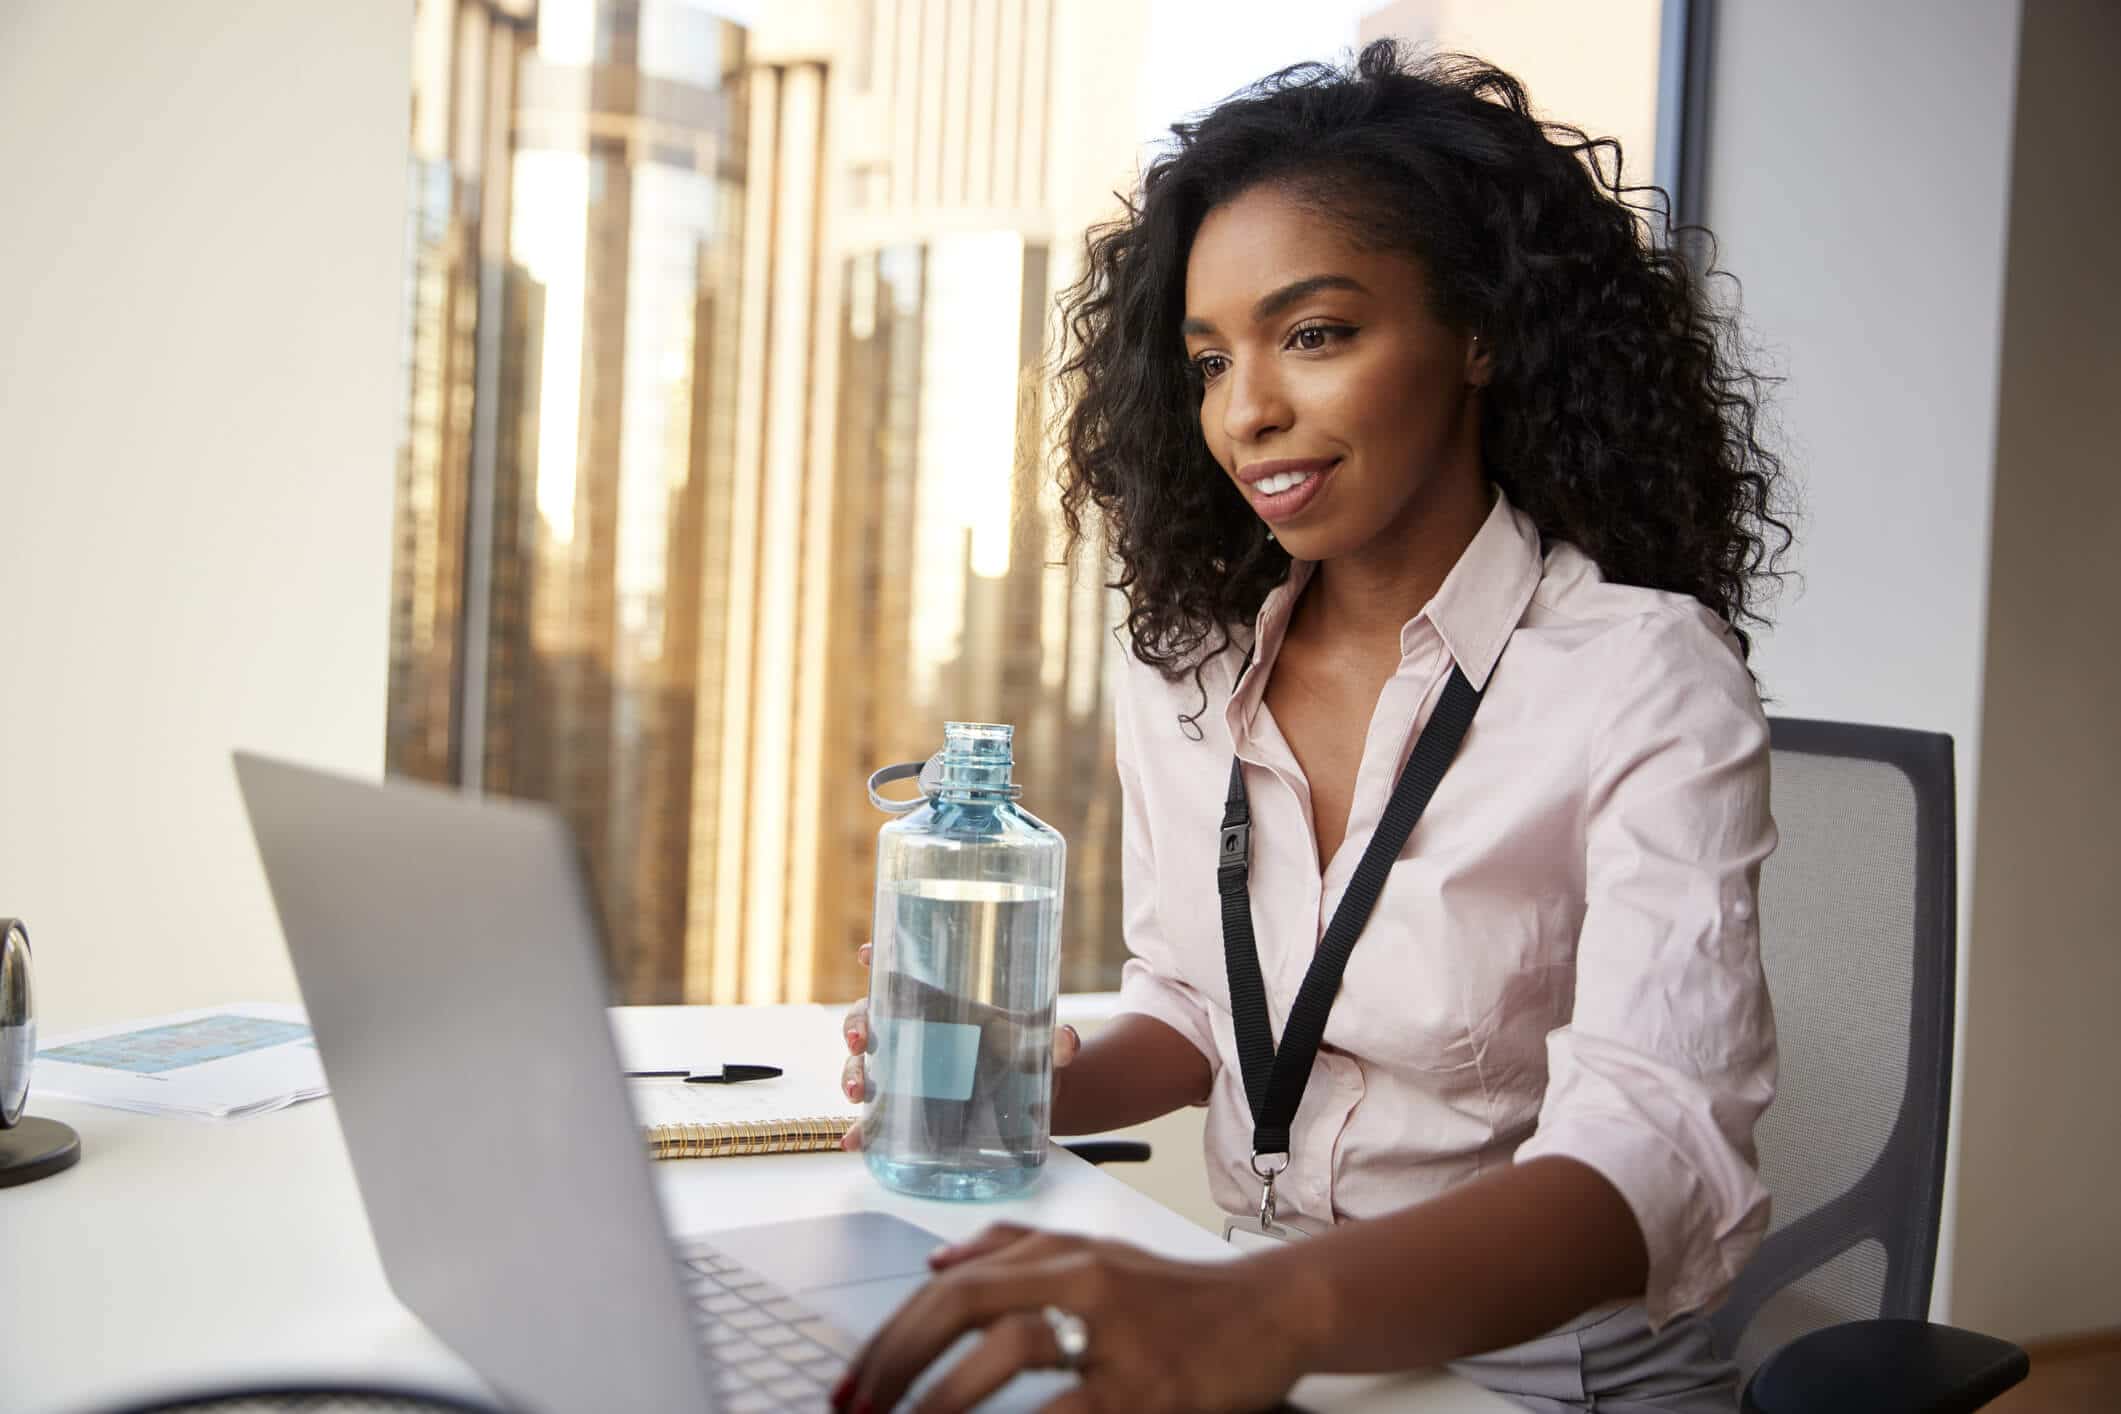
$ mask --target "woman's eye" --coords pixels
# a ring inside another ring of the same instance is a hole
[[[1354,331],[1346,326],[1312,325],[1296,329],[1290,336],[1290,346],[1303,351],[1320,351]]]
[[[1192,366],[1196,376],[1204,382],[1211,381],[1225,370],[1227,361],[1223,356],[1216,354],[1206,354],[1192,360]]]

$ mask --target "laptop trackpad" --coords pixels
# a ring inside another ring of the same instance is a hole
[[[922,1285],[925,1277],[895,1277],[804,1291],[799,1299],[830,1324],[862,1340],[881,1327],[906,1299]],[[993,1414],[1011,1414],[1039,1409],[1075,1383],[1074,1377],[1057,1371],[1044,1371],[1019,1376],[978,1407]],[[973,1347],[977,1334],[961,1337],[909,1392],[909,1402],[917,1402],[938,1377]]]
[[[736,1242],[734,1232],[716,1232],[715,1244],[859,1342],[871,1338],[927,1279],[927,1253],[941,1241],[912,1225],[868,1213],[849,1213],[843,1217],[763,1225],[741,1235],[765,1234],[767,1242]],[[985,1413],[1010,1414],[1038,1410],[1075,1384],[1075,1377],[1052,1368],[1016,1377],[979,1406]],[[907,1395],[916,1401],[979,1340],[967,1335],[949,1348]],[[860,1277],[899,1267],[897,1276]],[[848,1226],[845,1219],[881,1219]]]
[[[851,1282],[866,1282],[888,1277],[926,1277],[928,1254],[943,1243],[935,1234],[887,1214],[865,1211],[774,1222],[743,1229],[702,1233],[701,1238],[789,1294],[803,1300],[818,1289]]]
[[[928,1278],[927,1254],[943,1242],[937,1235],[892,1216],[871,1210],[764,1224],[750,1228],[702,1234],[703,1239],[750,1268],[858,1342],[866,1341]],[[1018,1376],[978,1408],[998,1414],[1037,1410],[1074,1384],[1074,1377],[1056,1370]],[[915,1399],[976,1343],[975,1334],[957,1341],[910,1392]]]

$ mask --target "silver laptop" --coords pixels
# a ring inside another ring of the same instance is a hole
[[[602,952],[578,850],[555,811],[405,782],[376,785],[239,752],[235,769],[383,1265],[394,1292],[515,1407],[536,1412],[821,1409],[847,1358],[925,1278],[935,1235],[880,1212],[776,1222],[763,1212],[745,1229],[674,1241],[667,1233],[607,1019]],[[988,1407],[1033,1408],[1065,1387],[1054,1374],[1016,1379]]]

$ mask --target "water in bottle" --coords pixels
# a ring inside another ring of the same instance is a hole
[[[1051,1064],[1065,848],[1061,835],[1017,805],[1010,725],[949,723],[943,752],[921,772],[923,796],[880,831],[870,1006],[869,1094],[863,1123],[864,1152],[873,1175],[890,1188],[927,1197],[973,1199],[1005,1197],[1026,1189],[1041,1173],[1050,1132]]]

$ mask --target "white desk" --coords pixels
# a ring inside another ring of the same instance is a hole
[[[148,1117],[35,1097],[30,1110],[67,1122],[82,1134],[83,1158],[72,1171],[0,1194],[0,1410],[39,1414],[87,1414],[128,1398],[278,1377],[363,1376],[486,1394],[479,1379],[390,1294],[373,1247],[329,1100],[254,1119],[220,1122]],[[1174,1257],[1216,1259],[1230,1251],[1215,1237],[1070,1154],[1057,1151],[1032,1196],[1003,1204],[952,1204],[904,1198],[879,1187],[856,1156],[821,1154],[657,1163],[656,1172],[673,1231],[692,1232],[857,1209],[887,1210],[953,1239],[1001,1219],[1122,1237]],[[631,1028],[698,1027],[714,1057],[806,1065],[788,1052],[790,1034],[816,1035],[818,1074],[836,1073],[837,1012],[818,1007],[630,1011]],[[1365,1414],[1507,1414],[1518,1407],[1453,1376],[1433,1374],[1383,1380],[1311,1379],[1293,1397],[1306,1408]]]

